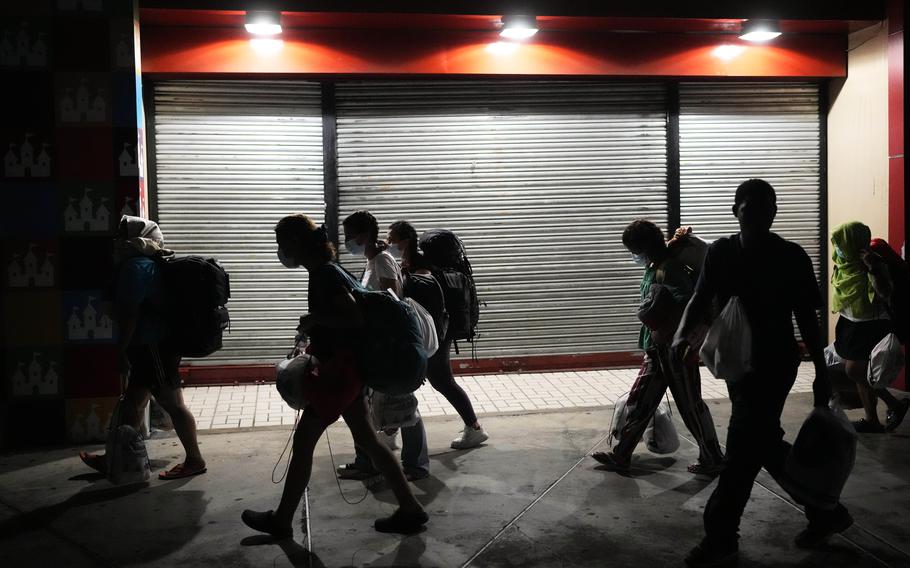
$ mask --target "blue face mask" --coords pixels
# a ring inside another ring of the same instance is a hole
[[[356,256],[363,256],[365,252],[366,246],[361,244],[357,244],[356,239],[350,239],[345,242],[346,247],[350,253]]]
[[[632,260],[637,264],[642,266],[646,266],[648,264],[648,260],[647,259],[644,255],[640,254],[634,254],[634,253],[630,256],[632,256]]]
[[[846,257],[842,250],[841,250],[839,246],[835,245],[834,246],[834,251],[836,256],[841,260],[846,260]]]
[[[390,243],[387,250],[395,259],[402,259],[402,251],[400,247],[397,243]]]

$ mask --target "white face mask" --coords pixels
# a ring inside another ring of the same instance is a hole
[[[346,247],[350,253],[356,256],[362,256],[365,254],[366,246],[356,242],[356,239],[353,238],[346,241],[345,244]]]
[[[645,266],[649,263],[648,262],[647,258],[643,255],[639,254],[634,254],[634,253],[630,256],[632,256],[632,260],[637,264],[642,265],[640,266]]]
[[[297,268],[299,265],[285,255],[284,251],[279,247],[277,252],[277,256],[281,264],[287,268]]]
[[[403,254],[400,246],[396,243],[392,244],[390,243],[388,248],[388,252],[396,259],[401,259]]]

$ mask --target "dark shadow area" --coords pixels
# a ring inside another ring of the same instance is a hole
[[[401,537],[395,549],[388,553],[380,554],[366,564],[357,561],[357,556],[362,553],[369,552],[378,553],[366,548],[358,549],[352,554],[350,564],[345,565],[341,568],[358,568],[362,566],[374,566],[386,568],[422,568],[420,560],[426,551],[426,543],[424,538],[416,535],[410,535]]]
[[[277,546],[281,548],[283,554],[294,568],[325,568],[326,566],[315,553],[290,538],[286,539],[277,539],[268,535],[256,535],[247,537],[241,540],[240,544],[244,547],[269,546]]]

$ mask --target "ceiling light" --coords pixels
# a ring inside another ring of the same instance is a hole
[[[776,20],[756,20],[748,20],[742,24],[742,30],[739,38],[743,40],[755,42],[762,42],[774,39],[781,35],[780,27]]]
[[[500,35],[505,38],[515,40],[520,40],[529,38],[536,34],[538,30],[536,19],[534,16],[514,15],[502,16],[502,28]]]
[[[271,36],[280,34],[282,30],[280,23],[280,14],[276,11],[246,11],[245,29],[250,33],[259,36]]]

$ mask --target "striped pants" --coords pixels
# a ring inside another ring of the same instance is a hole
[[[718,465],[724,460],[710,411],[702,398],[700,374],[698,364],[670,366],[669,346],[658,346],[647,349],[638,377],[632,387],[627,403],[630,410],[627,421],[620,434],[620,439],[614,451],[620,458],[630,459],[668,388],[672,395],[685,425],[694,437],[699,447],[699,463],[706,465]]]

